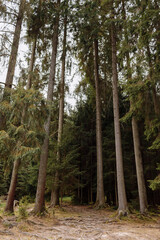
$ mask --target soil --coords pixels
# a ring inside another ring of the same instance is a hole
[[[115,213],[109,209],[97,210],[93,208],[86,206],[65,206],[62,208],[58,208],[50,210],[50,215],[43,217],[36,217],[30,216],[24,220],[20,220],[14,216],[4,216],[0,218],[0,240],[54,240],[52,239],[59,240],[160,240],[160,216],[142,217],[132,214],[130,216],[120,220],[115,217]]]

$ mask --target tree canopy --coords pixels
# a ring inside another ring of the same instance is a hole
[[[84,204],[95,203],[100,207],[106,204],[112,205],[119,209],[119,214],[127,214],[130,204],[144,213],[150,205],[160,204],[160,150],[160,78],[160,3],[156,0],[130,1],[118,0],[75,0],[71,1],[55,0],[46,1],[42,0],[26,0],[12,1],[0,1],[0,47],[1,67],[7,71],[6,77],[3,73],[0,82],[0,195],[8,194],[6,211],[13,211],[13,201],[26,195],[35,201],[34,214],[45,210],[45,200],[59,205],[59,196],[71,195],[73,203]],[[73,93],[77,103],[70,108],[66,97]],[[72,83],[76,81],[74,93]],[[56,197],[58,201],[52,201]]]

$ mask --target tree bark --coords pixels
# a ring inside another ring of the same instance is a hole
[[[138,189],[140,205],[140,211],[143,215],[147,210],[147,197],[145,183],[143,170],[142,157],[140,149],[140,144],[138,128],[137,122],[135,118],[136,117],[132,117],[132,130],[133,134],[134,148],[135,155],[136,169],[137,175]]]
[[[29,72],[27,82],[27,87],[26,85],[27,89],[27,90],[31,88],[32,82],[32,77],[33,69],[35,60],[35,56],[37,41],[37,36],[35,36],[35,38],[33,40],[32,47],[31,58],[29,66]]]
[[[32,85],[32,81],[33,77],[32,77],[35,60],[36,50],[37,45],[37,41],[40,29],[39,27],[38,27],[32,38],[33,38],[32,43],[31,57],[29,65],[28,74],[26,89],[28,90],[30,89]],[[24,124],[26,112],[27,110],[27,104],[25,104],[22,114],[22,124]],[[39,4],[38,9],[39,9],[39,13],[40,15],[41,11],[43,0],[39,0]],[[40,19],[39,20],[40,22]]]
[[[147,210],[147,196],[145,182],[144,178],[143,165],[142,157],[140,149],[141,145],[140,144],[139,132],[138,128],[138,124],[135,116],[133,116],[132,119],[132,130],[134,146],[135,160],[137,177],[138,189],[139,196],[140,210],[141,213],[145,213]],[[127,70],[128,80],[130,79],[131,81],[132,77],[130,69],[130,62],[129,51],[126,52],[127,64]],[[123,8],[123,17],[124,21],[126,21],[125,6],[124,0],[122,0]],[[128,37],[127,32],[127,28],[125,25],[125,39],[128,45]],[[133,104],[130,100],[130,105],[132,105]]]
[[[13,80],[15,69],[17,57],[17,54],[19,45],[19,41],[20,37],[21,29],[25,7],[26,0],[21,0],[19,8],[19,14],[18,12],[17,20],[15,28],[14,35],[11,52],[10,56],[8,69],[6,78],[4,91],[3,96],[3,100],[8,100],[9,102],[10,91],[7,90],[10,88],[12,88]],[[4,115],[2,114],[0,114],[0,130],[4,130],[6,126],[6,120]]]
[[[45,207],[44,195],[45,193],[46,174],[47,166],[48,155],[49,139],[50,130],[51,112],[51,106],[53,99],[53,90],[55,81],[56,61],[58,43],[58,39],[59,21],[59,13],[58,11],[56,22],[54,29],[54,33],[52,41],[52,52],[51,63],[49,80],[48,85],[47,99],[50,109],[49,115],[47,120],[45,124],[45,133],[46,133],[41,152],[40,161],[39,171],[37,188],[35,204],[33,212],[35,213],[33,214],[37,214],[44,211]],[[57,0],[57,9],[58,9],[60,4],[60,0]]]
[[[97,157],[97,197],[96,201],[99,207],[103,206],[105,203],[104,191],[103,178],[103,166],[102,147],[102,138],[101,119],[101,109],[100,96],[99,83],[99,79],[98,60],[98,41],[96,38],[94,41],[94,62],[95,80],[96,98],[96,139]]]
[[[14,164],[12,174],[10,186],[8,194],[7,201],[5,208],[5,212],[13,212],[14,208],[13,210],[15,194],[17,181],[19,167],[21,162],[20,159],[18,159],[14,161]]]
[[[60,180],[59,171],[57,170],[55,174],[54,181],[54,183],[53,188],[51,192],[51,206],[53,207],[60,204],[59,199],[60,184],[59,182]]]
[[[117,176],[117,180],[118,200],[118,207],[119,215],[126,215],[128,212],[126,195],[124,177],[124,176],[122,153],[121,134],[119,118],[119,106],[118,89],[118,85],[117,87],[118,82],[117,65],[116,46],[116,39],[114,22],[112,21],[111,26],[111,31],[112,51],[112,82],[113,98],[113,102],[114,122],[115,139],[116,157],[116,162]],[[112,19],[113,21],[114,19],[114,10],[112,10]]]
[[[66,48],[67,30],[67,12],[66,15],[64,18],[64,31],[63,44],[62,63],[61,84],[60,82],[60,92],[59,109],[59,113],[58,132],[58,139],[57,160],[57,164],[60,164],[61,158],[60,148],[62,137],[63,130],[64,112],[64,96],[65,78],[65,72],[66,54]],[[59,205],[59,201],[60,181],[60,177],[59,170],[57,170],[55,176],[54,182],[51,194],[51,204],[52,206]]]
[[[29,72],[27,81],[27,85],[26,87],[28,91],[31,87],[32,83],[32,77],[33,69],[35,61],[36,45],[37,41],[37,37],[36,36],[33,40],[32,50],[30,62],[29,67]],[[25,104],[22,112],[22,117],[21,124],[24,124],[25,120],[25,118],[27,110],[27,104]]]
[[[4,88],[12,88],[13,79],[15,70],[16,63],[18,50],[20,37],[21,29],[25,7],[26,0],[21,0],[19,9],[19,13],[18,13],[16,25],[14,35],[12,46],[11,53],[10,57],[9,62],[8,70],[5,85],[6,83],[6,87]],[[5,94],[4,95],[5,97]]]
[[[13,207],[14,203],[15,190],[16,192],[17,179],[19,168],[21,164],[21,160],[19,159],[18,159],[14,161],[14,165],[13,167],[11,181],[10,185],[9,192],[7,199],[7,201],[5,209],[6,212],[12,212],[14,211]],[[36,44],[36,40],[35,38],[33,42],[32,53],[30,63],[29,71],[33,71],[34,62],[35,56]],[[24,120],[26,113],[27,109],[27,105],[25,105],[23,110],[22,113],[21,124],[24,124]],[[30,89],[31,87],[31,79],[32,78],[28,77],[27,85],[27,89]]]

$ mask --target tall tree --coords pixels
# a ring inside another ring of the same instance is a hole
[[[114,1],[112,1],[112,7],[111,20],[112,18],[111,27],[111,31],[112,51],[112,82],[113,98],[113,102],[114,122],[115,138],[116,158],[117,180],[118,196],[118,207],[119,215],[126,215],[128,211],[125,187],[124,177],[123,162],[122,153],[121,134],[119,116],[119,106],[118,87],[118,83],[117,64],[117,58],[116,51],[117,53],[116,46],[116,38],[115,25],[114,20],[115,22],[114,15],[114,9],[113,5]]]
[[[17,158],[14,162],[13,167],[11,179],[9,190],[8,194],[7,201],[5,209],[6,212],[13,212],[14,200],[16,189],[18,175],[20,164],[21,166],[21,158]],[[31,75],[33,70],[35,59],[36,50],[37,36],[40,29],[39,30],[39,26],[38,28],[33,39],[33,43],[32,48],[31,55],[28,72],[27,85],[27,90],[31,89],[32,82],[31,81]],[[27,110],[27,104],[25,104],[22,112],[21,123],[21,125],[25,124],[25,117]],[[42,0],[40,0],[39,3],[39,11],[40,13],[41,7]],[[20,141],[19,140],[19,145],[21,145]]]
[[[37,214],[44,211],[45,209],[45,203],[44,196],[45,192],[46,174],[47,163],[48,157],[49,137],[50,132],[51,112],[51,107],[53,99],[53,90],[55,81],[56,61],[58,43],[59,23],[59,14],[60,0],[57,0],[56,8],[57,10],[56,18],[54,28],[54,32],[52,40],[52,55],[51,60],[50,73],[48,85],[47,99],[49,108],[49,114],[44,127],[45,129],[46,134],[44,140],[41,151],[39,171],[37,188],[35,204],[33,212],[35,213],[33,214]]]
[[[40,38],[40,30],[41,30],[43,25],[45,25],[44,19],[41,16],[44,10],[42,7],[43,1],[44,0],[39,0],[38,3],[35,3],[34,3],[36,6],[33,6],[32,12],[28,17],[28,38],[31,39],[31,55],[29,64],[27,81],[26,88],[28,90],[31,88],[33,79],[33,73],[36,57],[36,52],[38,39]],[[25,120],[25,117],[27,109],[27,104],[25,104],[22,114],[22,124]],[[37,5],[37,4],[38,4],[38,8]],[[29,10],[31,10],[30,8]]]
[[[14,74],[16,65],[17,57],[18,50],[20,37],[22,24],[24,14],[25,10],[25,8],[26,0],[21,0],[20,3],[19,10],[16,23],[14,34],[11,51],[8,68],[7,74],[5,82],[5,86],[3,95],[3,99],[7,99],[8,94],[8,88],[12,88]],[[4,129],[6,124],[5,121],[5,116],[2,114],[0,114],[0,129]]]
[[[38,149],[40,145],[41,140],[41,127],[38,126],[43,123],[42,111],[44,114],[44,103],[41,95],[38,91],[32,90],[25,90],[21,87],[17,87],[13,92],[11,97],[10,108],[11,114],[10,112],[10,117],[8,123],[7,131],[0,131],[1,137],[3,133],[4,141],[8,139],[10,143],[8,144],[10,149],[5,157],[4,155],[6,164],[10,161],[13,161],[13,166],[11,180],[5,210],[7,212],[13,212],[13,204],[16,190],[17,180],[19,169],[21,163],[25,163],[28,155],[31,154],[30,159],[31,159],[36,151],[40,151]],[[28,105],[27,108],[28,111],[26,121],[22,125],[22,109],[27,100]],[[41,121],[39,118],[37,121],[37,116],[41,116]],[[37,128],[39,128],[38,133],[37,133]],[[21,98],[21,101],[18,100]],[[33,122],[34,119],[34,124]],[[2,143],[2,138],[1,141]]]
[[[6,205],[5,208],[5,212],[13,212],[14,208],[13,210],[14,204],[15,194],[17,182],[18,172],[20,164],[21,162],[19,157],[18,159],[14,161],[14,163],[12,173],[10,185],[8,194],[7,199]]]
[[[64,29],[63,42],[62,63],[61,74],[60,91],[59,110],[58,132],[57,149],[57,164],[60,164],[61,160],[61,153],[60,148],[61,150],[62,135],[63,131],[64,113],[64,99],[65,77],[66,56],[66,49],[67,31],[67,17],[68,5],[68,1],[66,1],[64,8],[65,13],[64,20]],[[54,178],[54,182],[51,194],[51,204],[52,206],[59,205],[59,199],[60,181],[60,175],[59,170],[56,170],[55,176]]]
[[[140,211],[141,213],[145,213],[147,209],[147,196],[145,182],[144,177],[143,166],[143,162],[142,158],[140,140],[138,126],[138,122],[136,118],[135,113],[133,113],[132,120],[132,129],[134,148],[135,160],[137,176],[138,189],[140,206]],[[125,4],[124,0],[122,0],[122,11],[124,23],[124,32],[126,45],[127,47],[125,53],[126,53],[127,67],[127,81],[130,82],[132,81],[132,77],[130,64],[129,47],[127,23],[126,16]],[[131,99],[130,101],[131,109],[133,105],[135,100]]]
[[[87,1],[84,3],[80,1],[77,5],[78,11],[78,16],[77,25],[79,28],[78,32],[76,33],[77,37],[77,43],[79,51],[79,57],[80,65],[85,76],[86,84],[89,83],[95,90],[96,112],[96,130],[97,152],[97,205],[100,207],[104,205],[105,201],[104,195],[103,176],[103,168],[102,145],[102,140],[101,117],[101,110],[100,81],[100,77],[99,64],[100,60],[98,54],[99,56],[99,48],[98,43],[100,36],[101,31],[99,7],[99,1],[95,0],[96,1]],[[94,72],[91,71],[92,66],[94,68]]]
[[[5,84],[6,88],[12,88],[13,79],[15,70],[16,62],[17,58],[17,54],[18,50],[20,37],[22,24],[25,8],[26,0],[22,0],[20,1],[19,12],[17,18],[17,20],[14,35],[12,46],[11,52],[10,56],[8,69]],[[4,92],[4,96],[5,98],[5,94]]]
[[[134,115],[132,118],[132,131],[133,135],[134,149],[135,157],[136,169],[137,175],[138,191],[139,195],[140,211],[143,215],[147,210],[147,196],[145,183],[144,176],[143,167],[142,156],[140,148],[140,139],[139,135],[138,124],[136,119]]]
[[[14,162],[13,167],[11,179],[9,190],[8,194],[7,201],[5,209],[6,212],[13,212],[14,200],[16,188],[18,175],[19,168],[21,164],[21,158],[17,158]],[[33,60],[35,57],[35,51],[36,47],[34,43],[33,45],[31,57],[29,69],[29,72],[31,69],[31,65],[33,71],[34,60]],[[22,112],[21,123],[21,125],[25,123],[24,120],[26,114],[27,108],[26,104]],[[31,82],[30,77],[28,77],[27,85],[27,89],[28,91],[31,87]]]
[[[101,125],[102,127],[101,120],[101,110],[100,95],[99,78],[98,59],[98,41],[96,38],[94,41],[94,62],[95,80],[96,98],[96,136],[97,154],[97,197],[96,201],[97,201],[99,207],[103,206],[105,203],[104,191],[103,180],[103,167],[102,148],[102,132]]]

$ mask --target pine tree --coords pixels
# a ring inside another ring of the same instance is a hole
[[[13,80],[15,69],[17,57],[18,50],[20,37],[22,24],[24,13],[25,12],[25,8],[26,0],[21,0],[20,2],[19,11],[17,17],[17,19],[14,34],[12,45],[12,49],[11,50],[9,62],[7,74],[5,82],[5,86],[3,96],[3,100],[7,100],[8,102],[8,97],[10,94],[10,92],[9,88],[12,88]],[[6,126],[5,117],[4,115],[0,114],[0,130],[3,129],[1,130],[5,129]]]
[[[119,118],[119,108],[118,89],[118,80],[117,67],[116,44],[116,40],[114,20],[114,10],[113,3],[115,2],[112,2],[112,13],[111,17],[112,21],[111,25],[111,29],[112,49],[112,80],[113,98],[113,102],[114,120],[115,138],[116,158],[117,177],[118,197],[118,209],[119,215],[126,215],[128,211],[127,206],[127,202],[125,188],[123,166],[122,151],[121,138],[121,134]]]
[[[144,176],[142,160],[142,156],[140,148],[140,140],[138,126],[138,122],[135,115],[133,113],[132,120],[132,127],[133,141],[134,145],[135,159],[137,175],[138,188],[140,207],[140,211],[142,214],[146,212],[147,208],[147,196],[145,183]],[[125,41],[127,46],[129,45],[128,38],[128,34],[126,20],[126,14],[124,1],[122,1],[123,10],[122,11],[124,23],[124,28]],[[127,47],[126,53],[127,65],[127,72],[128,82],[131,82],[132,76],[131,74],[130,63],[129,51]],[[133,98],[130,102],[132,109],[132,103],[133,105]]]
[[[94,61],[95,79],[96,97],[96,133],[97,151],[97,200],[98,206],[101,207],[105,204],[104,190],[103,181],[103,168],[102,149],[102,142],[101,117],[101,108],[100,97],[99,82],[99,78],[98,59],[98,41],[96,38],[94,41]]]
[[[41,141],[43,135],[43,131],[40,125],[43,124],[44,120],[42,116],[46,116],[44,108],[45,106],[44,101],[40,92],[32,89],[26,91],[23,87],[17,87],[13,92],[11,96],[11,100],[7,109],[7,113],[9,111],[7,118],[7,130],[0,132],[1,136],[0,141],[2,146],[7,143],[8,145],[8,151],[7,155],[4,147],[1,153],[1,158],[3,158],[6,163],[13,167],[10,185],[5,210],[7,212],[13,212],[13,205],[16,189],[18,174],[20,165],[24,163],[27,158],[31,158],[35,155],[39,154],[40,147]],[[28,110],[27,115],[27,119],[24,124],[21,124],[22,118],[22,111],[23,107],[26,103],[26,101],[28,106],[27,109]]]
[[[11,181],[9,191],[7,199],[7,201],[5,209],[6,212],[13,212],[14,199],[15,195],[17,182],[19,169],[21,164],[21,158],[19,157],[14,161],[13,166]],[[36,37],[33,42],[32,52],[30,62],[29,68],[29,72],[27,82],[27,90],[31,89],[31,71],[33,71],[34,61],[35,61],[36,43]],[[25,124],[25,118],[27,110],[27,105],[25,102],[24,107],[22,113],[20,124],[23,125]],[[18,141],[17,145],[21,145],[21,141]],[[41,2],[40,3],[41,5]]]
[[[44,211],[45,209],[44,193],[45,193],[46,173],[47,164],[48,156],[49,136],[50,131],[51,113],[50,111],[49,114],[45,124],[45,130],[46,134],[42,147],[41,151],[40,162],[38,180],[37,188],[35,205],[33,210],[34,214],[37,214]],[[52,40],[52,55],[51,60],[50,73],[48,85],[47,99],[50,110],[51,112],[51,106],[53,99],[53,91],[55,80],[56,60],[57,51],[58,43],[59,22],[59,12],[60,0],[57,0],[57,4],[56,6],[57,12],[56,19],[54,27],[54,32]]]
[[[20,1],[19,12],[17,18],[17,20],[14,35],[10,57],[8,69],[5,84],[5,88],[12,88],[13,79],[15,70],[17,55],[19,44],[20,35],[21,31],[22,24],[25,8],[26,0],[22,0]],[[6,93],[4,91],[4,99]]]
[[[80,52],[79,57],[80,65],[84,73],[89,80],[89,84],[95,87],[96,110],[96,114],[97,144],[97,205],[100,207],[104,205],[105,201],[104,195],[103,178],[103,169],[102,146],[101,113],[101,106],[100,108],[101,103],[100,88],[99,63],[98,54],[98,44],[100,32],[100,25],[98,20],[99,16],[99,12],[98,8],[99,4],[98,1],[88,1],[84,3],[79,2],[76,6],[79,12],[79,18],[76,23],[78,27],[78,31],[75,33],[76,37],[77,45]],[[94,72],[89,71],[93,66]],[[78,8],[81,8],[80,12]]]
[[[64,25],[63,45],[62,60],[61,78],[60,87],[60,93],[59,108],[59,112],[58,131],[57,150],[57,163],[60,164],[61,162],[61,153],[60,148],[62,140],[63,129],[64,115],[64,99],[65,81],[65,75],[66,57],[66,49],[67,31],[67,20],[68,2],[66,2],[64,8],[65,8]],[[52,206],[59,205],[59,198],[60,182],[59,184],[60,178],[60,174],[58,170],[57,170],[55,174],[54,183],[53,188],[51,194],[51,204]]]

